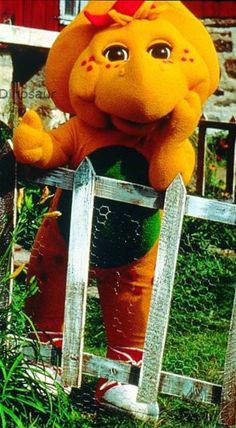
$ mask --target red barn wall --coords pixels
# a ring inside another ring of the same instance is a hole
[[[218,1],[214,0],[216,1],[183,1],[183,2],[197,17],[202,18],[236,18],[236,2],[234,1]]]
[[[59,15],[59,0],[0,0],[0,23],[10,17],[13,24],[50,30],[60,30]],[[197,17],[204,18],[236,18],[236,1],[191,1],[182,1]]]
[[[58,18],[59,14],[59,0],[0,0],[0,22],[2,22],[6,19],[10,17],[12,21],[12,24],[16,25],[57,31],[59,28],[59,22]]]

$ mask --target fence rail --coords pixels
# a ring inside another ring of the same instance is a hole
[[[164,200],[165,194],[157,191],[150,187],[137,184],[100,176],[95,176],[95,189],[94,187],[95,196],[113,200],[155,209],[163,209],[164,205]],[[236,224],[236,216],[235,205],[229,202],[225,202],[192,195],[187,195],[184,211],[184,215],[212,221],[216,221],[234,225]],[[60,168],[49,171],[44,171],[32,168],[21,166],[20,171],[21,177],[39,184],[58,187],[65,190],[72,190],[75,171],[63,168]]]

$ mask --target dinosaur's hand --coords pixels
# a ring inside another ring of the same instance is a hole
[[[17,161],[22,162],[20,163],[35,164],[42,159],[43,152],[42,147],[49,137],[49,136],[43,129],[42,123],[40,118],[36,112],[32,110],[30,110],[25,113],[18,127],[16,128],[13,139],[14,151]]]
[[[180,101],[176,106],[173,112],[172,117],[172,132],[177,134],[180,139],[182,140],[188,137],[192,134],[197,125],[201,115],[201,102],[198,94],[194,91],[190,91],[185,98]]]
[[[150,182],[154,188],[161,191],[165,190],[179,172],[182,175],[185,185],[190,181],[194,166],[195,160],[195,154],[191,144],[186,138],[190,136],[196,127],[198,123],[201,113],[201,103],[198,94],[191,90],[187,96],[178,103],[168,119],[168,123],[161,129],[156,132],[152,142],[152,153],[149,170],[149,174]]]
[[[185,98],[184,98],[179,101],[170,115],[167,124],[162,128],[164,129],[158,131],[157,137],[161,145],[168,144],[166,143],[175,145],[181,141],[183,141],[191,135],[197,126],[201,115],[201,102],[198,94],[193,91],[189,91]]]
[[[178,174],[181,174],[185,184],[188,184],[191,178],[193,172],[195,161],[195,155],[194,150],[191,144],[187,139],[175,147],[170,144],[163,145],[156,150],[152,157],[149,168],[149,177],[151,185],[156,189],[160,191],[164,191],[170,184]]]

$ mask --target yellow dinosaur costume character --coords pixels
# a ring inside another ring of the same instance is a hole
[[[217,87],[219,76],[218,62],[213,44],[203,25],[179,1],[90,1],[84,12],[80,13],[72,23],[62,31],[50,51],[46,68],[46,83],[56,105],[62,110],[75,115],[67,123],[49,132],[44,131],[39,117],[32,110],[26,113],[14,135],[14,151],[18,162],[31,164],[41,168],[51,168],[66,165],[74,169],[88,155],[97,174],[153,186],[157,190],[165,190],[179,172],[185,183],[189,182],[194,166],[194,152],[188,138],[198,124],[203,104]],[[97,280],[107,335],[109,357],[137,363],[141,362],[159,232],[160,220],[159,213],[110,202],[111,210],[114,214],[109,225],[101,228],[97,238],[98,253],[91,256],[91,268]],[[70,196],[65,192],[57,192],[51,209],[60,209],[64,215],[58,220],[48,218],[44,221],[37,235],[32,253],[29,275],[37,275],[40,291],[28,304],[28,310],[42,335],[42,340],[61,338],[63,320],[69,219],[68,209]],[[150,412],[155,419],[159,416],[157,403],[152,409],[143,403],[136,403],[137,387],[130,385],[120,385],[102,380],[98,385],[97,397],[127,410],[144,420]],[[136,241],[133,224],[137,221],[141,230]]]

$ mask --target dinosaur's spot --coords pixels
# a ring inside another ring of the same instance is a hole
[[[92,56],[87,60],[90,61],[88,62],[95,61],[95,57],[93,56]]]
[[[186,57],[182,57],[181,60],[181,61],[186,62],[187,60],[187,58]]]
[[[110,64],[106,64],[106,68],[108,69],[112,67],[111,66]]]
[[[184,53],[189,53],[189,49],[185,48],[187,49],[184,49]]]
[[[194,62],[194,58],[190,58],[189,60],[190,62]]]
[[[85,66],[87,63],[86,59],[85,61],[84,59],[81,63],[81,66]]]
[[[93,70],[93,66],[91,65],[89,65],[86,69],[87,72],[89,72]]]
[[[151,9],[156,9],[156,5],[154,4],[152,4]]]
[[[57,264],[62,264],[64,261],[64,256],[63,256],[59,254],[54,257],[54,262]]]

